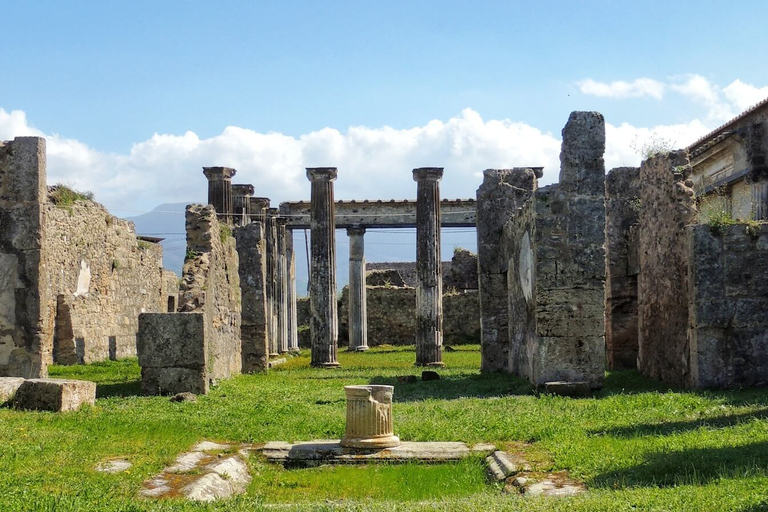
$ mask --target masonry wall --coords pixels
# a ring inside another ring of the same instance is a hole
[[[477,192],[478,275],[480,298],[481,351],[482,356],[481,369],[485,371],[508,371],[510,345],[507,270],[508,259],[502,240],[504,226],[524,203],[531,197],[537,186],[537,177],[535,171],[530,169],[489,169],[484,171],[484,180]]]
[[[687,228],[691,259],[688,301],[690,358],[690,369],[685,384],[695,388],[765,386],[768,382],[768,279],[768,225],[752,226],[741,224],[714,231],[707,225],[698,225]]]
[[[46,165],[45,140],[37,137],[18,137],[11,141],[0,142],[0,376],[37,377],[46,376],[51,356],[51,340],[53,332],[53,312],[47,306],[49,301],[45,290],[40,284],[40,278],[44,275],[42,245],[42,204],[46,195]]]
[[[683,385],[690,380],[690,347],[687,339],[690,247],[689,239],[686,235],[686,226],[695,221],[696,209],[692,186],[693,182],[688,179],[689,168],[686,153],[679,151],[654,157],[642,162],[640,170],[641,198],[639,249],[641,271],[638,277],[638,368],[642,374],[674,384]]]
[[[606,281],[605,286],[606,308],[605,312],[606,342],[606,358],[608,367],[612,369],[636,368],[638,347],[637,300],[637,278],[639,271],[638,248],[638,233],[641,204],[640,197],[640,169],[632,167],[623,167],[611,170],[606,177]]]
[[[202,312],[205,316],[207,352],[207,378],[211,384],[240,373],[242,368],[241,349],[241,291],[238,271],[239,263],[235,241],[228,227],[217,222],[215,209],[210,205],[188,205],[186,213],[187,251],[195,255],[185,261],[179,295],[179,312]]]
[[[139,314],[145,312],[165,312],[168,308],[169,298],[177,295],[176,276],[162,267],[162,247],[158,244],[137,239],[132,223],[112,216],[102,205],[89,201],[79,201],[67,206],[57,206],[49,200],[43,207],[43,230],[42,245],[46,271],[40,280],[49,298],[48,307],[55,312],[55,333],[53,343],[53,361],[64,364],[75,364],[136,356],[136,336]]]

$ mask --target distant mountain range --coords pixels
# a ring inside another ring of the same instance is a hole
[[[164,266],[180,275],[186,252],[185,213],[186,203],[166,203],[158,206],[150,212],[138,216],[125,218],[134,223],[138,235],[165,238],[161,243],[164,250]],[[365,234],[366,260],[370,262],[399,262],[415,260],[415,229],[372,229]],[[442,260],[450,260],[454,248],[463,247],[476,253],[476,235],[474,229],[459,228],[455,229],[444,229],[442,235]],[[294,233],[294,248],[296,256],[296,269],[297,295],[302,296],[307,294],[308,275],[307,256],[309,241],[309,234],[297,229]],[[337,283],[339,290],[348,283],[348,239],[345,230],[336,230]]]

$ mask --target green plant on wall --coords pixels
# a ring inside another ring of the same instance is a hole
[[[82,192],[77,191],[66,185],[60,183],[52,186],[49,195],[50,200],[57,206],[66,208],[67,207],[71,207],[75,201],[92,201],[94,196],[92,192],[88,191]]]
[[[219,225],[220,229],[220,239],[223,245],[224,244],[225,244],[229,238],[232,238],[233,234],[232,235],[232,230],[230,226],[226,224],[221,224]]]

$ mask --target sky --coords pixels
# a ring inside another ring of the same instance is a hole
[[[370,2],[146,1],[98,1],[3,2],[2,54],[0,73],[0,141],[23,135],[47,137],[49,184],[62,183],[93,192],[117,216],[135,216],[164,203],[205,202],[207,190],[201,167],[221,165],[238,169],[233,183],[254,183],[256,195],[270,197],[274,203],[310,197],[304,167],[336,166],[339,170],[335,196],[340,199],[414,198],[412,168],[426,166],[445,167],[441,193],[444,198],[473,198],[485,168],[545,166],[542,184],[558,181],[560,132],[572,110],[597,110],[606,117],[606,168],[639,164],[639,153],[646,141],[660,138],[682,148],[768,95],[766,2],[742,0],[724,8],[722,1],[645,1],[404,1]]]

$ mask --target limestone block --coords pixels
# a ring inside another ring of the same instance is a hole
[[[207,372],[205,367],[192,368],[170,367],[142,367],[142,390],[145,394],[154,395],[174,395],[179,393],[188,392],[199,394],[206,394],[209,390],[209,381]]]
[[[57,379],[30,379],[23,382],[17,391],[13,401],[15,407],[21,409],[59,412],[74,411],[80,409],[83,404],[95,405],[96,383],[88,381]]]
[[[540,385],[552,381],[586,381],[592,389],[602,388],[604,377],[604,336],[562,336],[560,337],[538,337],[535,358],[534,373],[531,380],[533,384]]]
[[[0,377],[0,404],[11,401],[15,395],[18,389],[24,381],[24,378],[16,377]]]
[[[139,365],[143,368],[181,367],[186,368],[202,368],[206,366],[207,343],[205,335],[205,316],[200,313],[141,313],[139,317],[139,330],[137,336],[137,346]]]

